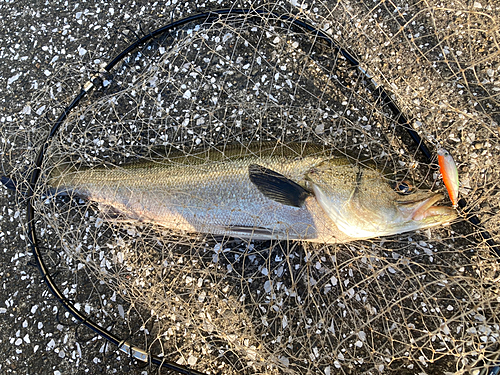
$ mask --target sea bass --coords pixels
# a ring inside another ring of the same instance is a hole
[[[241,146],[227,146],[223,150],[211,149],[188,155],[173,151],[165,158],[140,161],[112,167],[104,166],[89,168],[55,168],[49,176],[49,184],[57,191],[72,194],[97,203],[104,217],[120,220],[149,222],[180,232],[199,233],[259,240],[300,240],[325,243],[338,243],[389,235],[431,227],[450,222],[456,217],[455,211],[449,207],[433,205],[444,197],[441,193],[418,190],[400,192],[386,174],[368,165],[346,157],[332,154],[317,145],[296,143],[287,145],[261,144],[254,148],[245,148]]]

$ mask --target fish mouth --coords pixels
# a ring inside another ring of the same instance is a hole
[[[446,222],[450,221],[456,217],[456,210],[451,207],[434,205],[438,202],[442,201],[445,196],[441,193],[434,193],[429,197],[407,202],[401,202],[403,210],[401,211],[405,211],[408,217],[415,221],[437,222]]]

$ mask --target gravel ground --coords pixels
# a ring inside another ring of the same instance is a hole
[[[110,60],[124,45],[117,36],[119,30],[130,28],[137,31],[138,25],[148,30],[149,20],[165,19],[164,24],[169,21],[173,12],[176,19],[198,10],[214,9],[224,7],[219,0],[200,4],[194,2],[179,5],[176,0],[151,4],[145,1],[107,3],[93,0],[85,2],[51,1],[44,4],[22,0],[10,3],[0,1],[0,126],[18,126],[16,122],[19,116],[55,73],[68,67],[66,85],[55,96],[54,102],[71,97],[87,79],[85,75],[90,69],[77,70],[75,66],[90,67]],[[4,358],[0,363],[0,374],[74,374],[115,373],[142,374],[149,372],[148,368],[142,368],[121,357],[112,351],[107,351],[103,340],[98,339],[85,328],[80,328],[68,319],[60,304],[50,295],[31,259],[31,254],[24,240],[24,230],[19,219],[24,215],[24,211],[19,209],[11,192],[1,187],[0,194],[0,224],[1,260],[0,279],[2,283],[0,302],[0,351]],[[59,103],[62,108],[67,101]],[[72,280],[76,285],[80,280]],[[55,114],[61,109],[55,108]]]
[[[0,2],[0,104],[0,126],[11,126],[20,113],[58,69],[64,69],[68,66],[99,64],[97,56],[107,62],[116,53],[113,46],[119,29],[136,28],[140,24],[147,28],[149,18],[169,20],[167,16],[176,8],[176,16],[186,15],[196,7],[195,3],[178,7],[169,1],[152,4],[146,1],[124,2],[89,1],[85,2],[52,1],[48,2],[19,1],[15,2]],[[2,187],[0,191],[0,240],[2,244],[0,278],[2,285],[0,296],[0,351],[4,357],[0,364],[0,374],[76,374],[115,373],[142,374],[149,372],[125,360],[116,362],[114,353],[104,353],[103,340],[98,339],[86,329],[80,329],[66,318],[61,306],[50,294],[42,281],[38,271],[31,263],[31,253],[24,241],[23,231],[19,219],[25,211],[19,211],[12,194]],[[73,81],[69,80],[71,87],[65,87],[71,97],[87,79],[76,71]]]

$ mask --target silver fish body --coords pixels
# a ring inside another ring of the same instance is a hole
[[[419,192],[417,201],[401,196],[391,188],[387,179],[381,172],[329,153],[313,144],[264,145],[251,149],[231,145],[223,150],[212,149],[188,156],[175,152],[162,159],[130,163],[119,166],[73,169],[57,169],[52,172],[49,182],[56,190],[69,192],[98,203],[105,216],[154,223],[176,231],[192,233],[202,233],[260,240],[302,240],[314,242],[335,243],[398,233],[437,225],[451,221],[455,217],[452,208],[431,206],[443,195],[429,192]]]

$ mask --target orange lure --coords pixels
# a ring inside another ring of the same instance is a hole
[[[457,167],[454,160],[451,155],[447,150],[441,148],[437,150],[438,157],[438,161],[440,168],[440,172],[442,176],[443,181],[447,189],[449,196],[454,207],[456,207],[458,202],[458,191],[459,185],[458,172]]]

